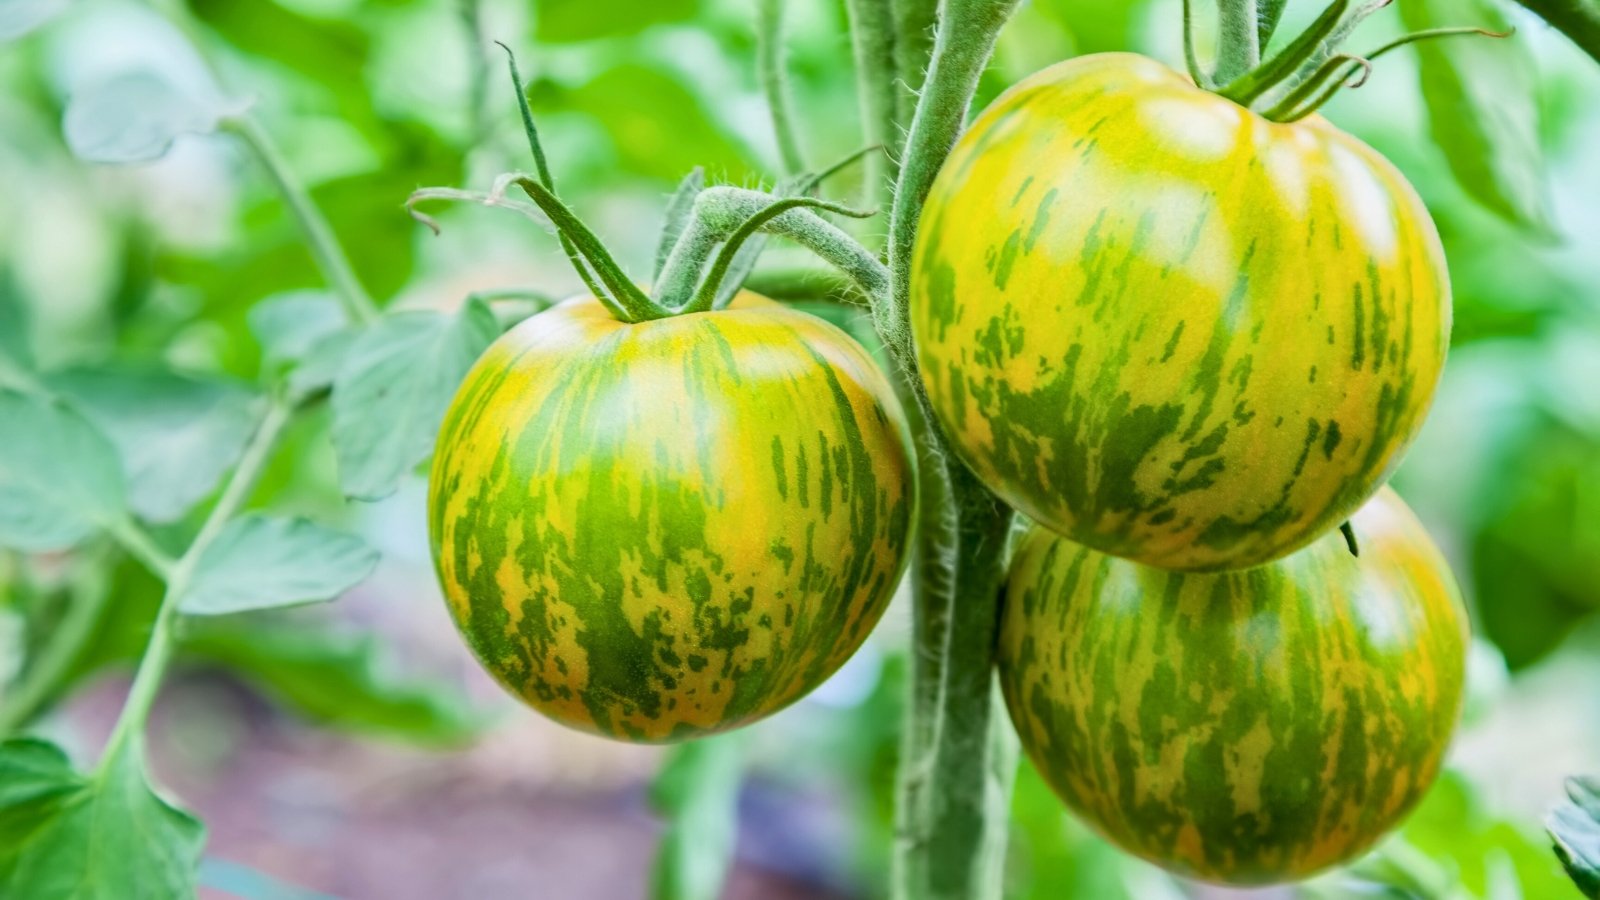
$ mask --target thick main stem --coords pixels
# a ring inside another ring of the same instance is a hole
[[[1219,83],[1227,83],[1255,68],[1261,62],[1260,33],[1260,19],[1257,0],[1219,0],[1220,20],[1220,39],[1216,78]]]

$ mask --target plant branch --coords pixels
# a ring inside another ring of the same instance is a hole
[[[1219,0],[1220,28],[1216,80],[1223,83],[1231,81],[1254,69],[1261,62],[1260,21],[1256,0]]]
[[[261,162],[301,228],[313,258],[333,289],[351,320],[359,324],[374,321],[379,314],[376,306],[362,285],[328,222],[307,191],[290,169],[270,135],[248,113],[225,119],[221,126],[240,137]]]
[[[918,102],[919,94],[928,70],[934,45],[940,0],[891,0],[895,21],[894,49],[898,76],[897,101],[896,106],[897,138],[903,137],[909,130]],[[899,155],[904,141],[896,140],[888,144]]]
[[[797,119],[789,86],[785,57],[784,32],[784,0],[759,0],[757,18],[757,66],[773,124],[776,139],[785,174],[793,175],[805,170],[804,157],[796,130]]]
[[[1599,63],[1600,61],[1600,0],[1518,0],[1521,4],[1564,34]]]
[[[804,208],[827,211],[855,218],[869,218],[875,211],[857,210],[815,198],[801,196],[778,199],[749,217],[723,241],[722,246],[691,302],[681,309],[682,313],[706,312],[712,309],[729,271],[745,242],[779,216],[793,210]]]
[[[900,91],[896,52],[896,24],[892,0],[847,0],[846,5],[850,21],[858,98],[863,134],[866,142],[888,148],[896,146],[899,135],[897,113]],[[887,208],[892,199],[893,184],[898,174],[898,153],[890,153],[869,159],[865,177],[867,202]]]
[[[151,708],[173,654],[175,639],[173,632],[179,601],[188,588],[201,556],[244,503],[290,418],[292,410],[283,402],[274,400],[269,406],[223,491],[185,552],[170,569],[161,604],[127,698],[103,753],[96,775],[101,778],[129,741],[140,741]]]
[[[699,193],[692,214],[664,267],[657,288],[658,302],[668,309],[680,309],[693,296],[700,277],[717,246],[733,235],[745,222],[780,199],[764,192],[727,186],[716,186]],[[792,239],[845,273],[870,297],[886,297],[889,287],[888,271],[875,255],[845,232],[808,209],[790,209],[762,224],[762,231]]]

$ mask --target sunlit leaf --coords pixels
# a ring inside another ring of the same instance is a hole
[[[1487,208],[1506,219],[1541,234],[1554,232],[1540,140],[1537,74],[1526,42],[1522,38],[1500,39],[1473,36],[1423,42],[1416,45],[1422,93],[1427,104],[1431,131],[1462,188]],[[1468,25],[1502,31],[1509,30],[1509,21],[1502,10],[1488,0],[1410,0],[1397,5],[1408,28],[1416,30]]]
[[[142,518],[157,522],[174,521],[215,490],[224,475],[239,458],[254,429],[256,396],[248,389],[232,381],[182,375],[166,370],[112,366],[74,370],[51,376],[47,382],[112,440],[120,452],[127,477],[129,507]]]
[[[86,777],[74,771],[64,754],[56,746],[39,740],[15,740],[0,745],[0,896],[45,900],[157,900],[195,896],[195,873],[204,841],[204,826],[191,815],[167,803],[150,789],[139,754],[126,747],[110,760],[99,778]]]
[[[1570,801],[1557,807],[1546,822],[1557,855],[1573,882],[1585,896],[1594,900],[1600,897],[1600,777],[1587,776],[1568,779],[1567,788]]]
[[[209,133],[217,127],[225,111],[219,102],[196,97],[157,72],[142,70],[117,76],[70,98],[64,116],[64,132],[68,146],[79,159],[101,163],[124,163],[148,161],[164,155],[177,137],[189,133]]]
[[[358,537],[333,531],[303,518],[291,519],[250,514],[229,522],[200,556],[187,590],[178,599],[180,611],[192,615],[219,615],[330,600],[365,580],[375,568],[379,554]]]
[[[387,665],[378,642],[369,635],[349,635],[325,627],[309,628],[230,618],[199,622],[184,634],[184,657],[205,662],[235,673],[271,697],[324,726],[365,733],[377,733],[429,744],[455,744],[471,738],[484,724],[460,692],[440,683],[398,678]]]
[[[416,311],[390,315],[363,331],[354,342],[336,380],[333,397],[333,439],[339,462],[341,485],[348,496],[370,500],[379,499],[394,491],[401,477],[429,455],[448,404],[471,365],[499,333],[496,321],[488,306],[473,299],[453,314]]]
[[[112,442],[80,414],[50,399],[0,389],[0,493],[0,545],[35,551],[66,549],[124,513],[127,498],[122,466]]]
[[[67,8],[69,0],[5,0],[0,6],[0,44],[19,39],[45,23]]]

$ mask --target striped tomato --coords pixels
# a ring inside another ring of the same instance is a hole
[[[572,300],[524,322],[493,345],[469,373],[446,416],[431,476],[429,519],[434,558],[450,609],[474,653],[505,687],[560,723],[615,738],[637,741],[677,741],[747,724],[796,700],[827,678],[857,649],[882,613],[905,569],[915,504],[914,471],[906,424],[888,383],[868,355],[838,329],[811,316],[747,295],[726,310],[624,325],[591,299]]]
[[[1038,526],[1023,540],[1010,576],[1000,649],[1001,684],[1023,747],[1066,804],[1119,846],[1179,873],[1219,882],[1246,884],[1296,879],[1359,854],[1404,816],[1436,776],[1461,705],[1468,627],[1454,579],[1421,526],[1393,492],[1383,488],[1351,521],[1361,554],[1354,558],[1338,531],[1277,562],[1242,571],[1185,574],[1158,570],[1082,547]]]
[[[1156,62],[1129,54],[1103,54],[1061,63],[1019,83],[975,120],[943,168],[925,207],[913,264],[912,321],[920,368],[941,423],[963,457],[990,488],[1024,513],[1082,544],[1167,569],[1210,570],[1257,565],[1303,546],[1352,514],[1390,474],[1420,427],[1444,362],[1450,319],[1448,282],[1439,241],[1423,204],[1397,171],[1377,153],[1318,118],[1279,125],[1194,85]]]

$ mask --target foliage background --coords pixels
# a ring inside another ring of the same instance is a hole
[[[1403,831],[1354,868],[1266,896],[1574,897],[1538,825],[1568,773],[1600,768],[1600,336],[1600,69],[1537,20],[1506,7],[1520,31],[1514,41],[1460,50],[1424,76],[1410,51],[1385,58],[1371,83],[1336,100],[1327,115],[1395,160],[1427,200],[1446,242],[1455,289],[1455,344],[1436,409],[1396,483],[1449,554],[1471,599],[1476,633],[1472,702],[1446,777]],[[377,575],[333,606],[223,620],[186,635],[181,672],[156,708],[152,754],[157,775],[211,827],[202,883],[217,897],[639,897],[651,877],[658,825],[648,786],[663,754],[569,734],[512,705],[477,672],[444,616],[427,559],[421,476],[376,504],[342,500],[325,408],[298,423],[251,500],[356,530],[384,554]],[[696,164],[718,179],[754,185],[777,165],[754,69],[753,5],[739,0],[192,0],[188,6],[231,99],[248,100],[332,222],[362,279],[382,305],[455,310],[470,293],[520,287],[558,298],[577,286],[549,234],[494,209],[447,210],[435,239],[399,208],[420,185],[484,186],[497,171],[527,167],[510,89],[473,30],[517,48],[562,191],[636,272],[645,272],[666,194]],[[147,68],[201,91],[204,66],[169,10],[128,0],[11,0],[44,24],[0,45],[0,348],[46,372],[179,370],[238,388],[263,379],[262,307],[293,297],[308,309],[331,302],[281,199],[239,144],[225,137],[185,137],[155,164],[100,168],[75,161],[62,139],[62,117],[72,98],[119,73]],[[817,695],[759,727],[722,764],[671,769],[655,790],[657,806],[676,811],[688,853],[718,858],[717,823],[737,812],[733,897],[873,897],[883,892],[905,628],[903,602],[856,660]],[[36,729],[89,756],[106,737],[159,595],[159,584],[109,544],[64,555],[0,555],[0,699],[16,687],[61,611],[86,596],[104,596],[89,644]],[[1008,894],[1020,898],[1217,897],[1119,855],[1078,826],[1026,770],[1016,792]],[[1177,0],[1034,0],[1008,26],[978,103],[1037,68],[1076,53],[1132,48],[1177,63],[1181,49]],[[814,162],[842,157],[861,145],[843,6],[831,0],[791,0],[789,48],[807,153]],[[1394,35],[1423,0],[1405,0],[1373,21],[1370,42]],[[767,268],[802,266],[805,258],[779,248]],[[125,405],[153,403],[130,375]],[[828,193],[852,199],[861,188],[846,175]],[[1468,19],[1488,6],[1450,5]]]

